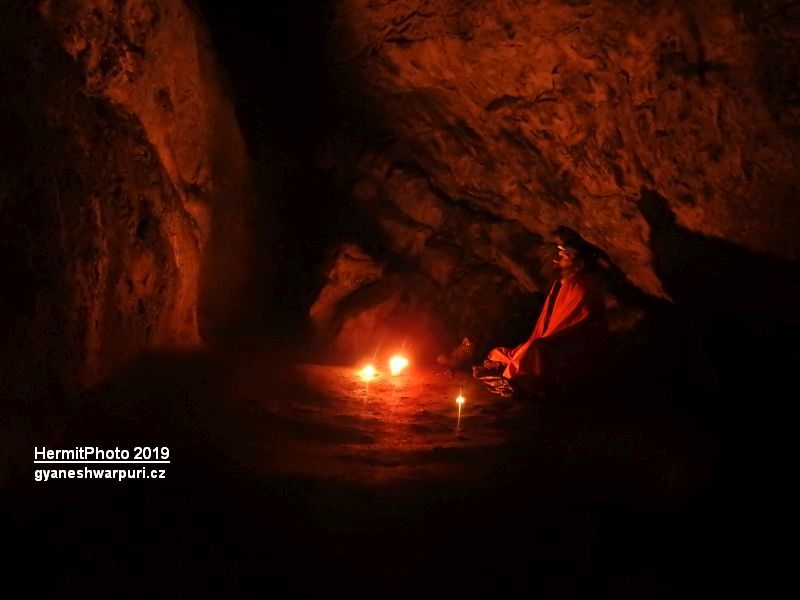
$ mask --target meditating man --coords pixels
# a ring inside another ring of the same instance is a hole
[[[596,349],[605,332],[604,307],[602,289],[593,273],[594,261],[590,248],[583,240],[559,236],[558,241],[558,257],[555,261],[561,274],[550,289],[533,332],[528,340],[513,349],[500,347],[492,349],[482,367],[473,367],[473,374],[503,396],[511,395],[512,386],[522,388],[538,396],[545,396],[552,387],[565,380],[580,377],[592,360],[592,351]],[[502,370],[502,379],[496,375]]]

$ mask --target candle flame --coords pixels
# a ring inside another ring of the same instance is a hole
[[[358,373],[362,380],[368,382],[374,379],[376,375],[376,370],[373,365],[369,364],[361,369]]]
[[[399,355],[394,355],[389,361],[389,365],[390,371],[392,375],[397,375],[401,372],[407,367],[409,363],[408,359],[404,357]]]
[[[456,403],[460,406],[461,404],[462,406],[465,401],[465,398],[461,395],[460,395],[456,398]]]

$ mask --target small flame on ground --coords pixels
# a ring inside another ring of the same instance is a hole
[[[404,357],[399,355],[394,355],[389,361],[389,365],[390,371],[392,375],[397,375],[401,372],[407,367],[409,363],[408,359]]]
[[[463,403],[464,405],[465,399],[462,394],[461,389],[457,398],[456,397],[456,402],[458,407],[457,430],[460,430],[460,423],[462,408]]]
[[[362,380],[367,382],[371,381],[375,378],[376,374],[376,370],[373,365],[369,364],[361,369],[358,373]]]

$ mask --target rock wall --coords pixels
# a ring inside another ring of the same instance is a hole
[[[7,134],[0,150],[0,185],[2,260],[10,279],[3,296],[3,389],[30,397],[94,383],[141,349],[157,346],[191,346],[200,342],[202,329],[223,328],[233,315],[245,283],[251,237],[244,224],[252,200],[248,162],[231,103],[200,17],[181,0],[84,1],[23,3],[2,0],[2,130]]]
[[[385,246],[446,287],[442,263],[431,271],[429,257],[440,255],[442,245],[503,270],[527,291],[541,291],[544,279],[536,243],[547,242],[554,227],[567,226],[608,254],[611,262],[642,292],[678,301],[666,274],[677,262],[691,268],[692,257],[674,243],[664,257],[663,222],[685,236],[726,244],[757,257],[792,263],[800,251],[800,211],[796,210],[800,176],[796,162],[800,148],[799,57],[800,9],[793,3],[751,0],[692,2],[676,0],[562,0],[467,2],[452,0],[413,0],[406,2],[339,0],[334,3],[329,49],[332,77],[342,88],[337,100],[347,126],[333,135],[342,183],[383,234]],[[702,273],[690,294],[703,294]],[[654,221],[653,198],[664,218]],[[717,270],[714,260],[705,260],[702,269]],[[740,283],[752,285],[753,272]]]

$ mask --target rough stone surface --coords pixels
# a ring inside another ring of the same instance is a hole
[[[568,226],[604,251],[638,288],[656,296],[670,297],[656,264],[650,223],[640,209],[641,198],[655,193],[663,198],[677,225],[696,235],[727,241],[745,250],[796,261],[800,248],[800,213],[796,207],[800,176],[796,167],[800,126],[797,41],[800,36],[798,9],[794,4],[763,0],[693,2],[640,0],[458,2],[454,0],[413,0],[406,2],[339,0],[331,28],[329,57],[346,106],[360,95],[361,103],[351,110],[348,131],[368,131],[366,152],[355,174],[356,188],[366,179],[378,198],[399,208],[409,219],[436,230],[447,225],[455,208],[471,215],[472,222],[457,227],[457,238],[471,253],[508,271],[529,291],[540,287],[536,272],[526,273],[521,262],[503,249],[511,237],[484,235],[482,223],[498,219],[519,223],[524,230],[545,238],[557,226]]]
[[[412,273],[404,274],[391,274],[379,281],[359,289],[346,298],[338,307],[338,314],[330,330],[334,334],[332,359],[345,362],[374,359],[384,360],[396,352],[404,351],[418,361],[428,361],[442,351],[444,341],[448,340],[437,306],[437,285],[420,275]]]
[[[463,251],[459,246],[446,241],[430,238],[426,242],[420,257],[419,268],[422,273],[443,286],[447,285],[457,276],[463,257]]]
[[[33,397],[70,386],[92,384],[139,350],[154,346],[193,346],[200,341],[198,313],[209,328],[221,325],[229,316],[246,271],[248,238],[242,224],[248,205],[248,164],[233,112],[200,18],[180,0],[43,2],[33,5],[2,1],[2,128],[6,133],[0,169],[2,259],[12,283],[3,295],[3,388]]]
[[[309,314],[324,346],[326,335],[338,361],[359,360],[377,352],[394,352],[401,347],[413,352],[416,360],[428,360],[448,350],[464,336],[469,336],[481,349],[494,340],[514,344],[519,333],[531,328],[538,306],[537,296],[528,293],[516,279],[500,268],[466,257],[459,246],[446,242],[429,239],[419,260],[419,273],[413,271],[395,272],[373,261],[356,247],[346,244],[341,248],[328,271],[327,280]]]
[[[375,261],[356,244],[350,243],[344,243],[336,252],[326,270],[325,284],[317,299],[311,308],[309,314],[312,321],[317,327],[326,327],[332,318],[338,303],[350,294],[364,286],[377,280],[382,276],[385,266]]]
[[[444,319],[451,329],[461,335],[468,336],[481,348],[490,342],[505,344],[522,341],[514,337],[529,334],[532,330],[535,319],[541,306],[536,297],[528,294],[514,278],[500,268],[485,264],[478,264],[469,269],[464,276],[444,290],[440,305],[446,308]]]

